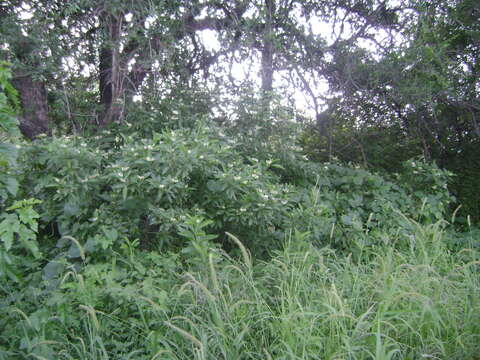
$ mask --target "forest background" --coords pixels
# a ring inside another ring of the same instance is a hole
[[[0,358],[285,358],[403,358],[425,356],[440,358],[474,358],[478,352],[478,258],[480,203],[480,75],[480,6],[476,0],[433,1],[343,0],[174,1],[12,0],[0,3],[0,277],[6,281],[1,287]],[[397,301],[411,293],[410,301]]]

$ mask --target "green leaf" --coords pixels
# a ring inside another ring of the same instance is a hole
[[[62,263],[58,261],[52,260],[54,261],[51,261],[44,267],[43,272],[43,277],[45,280],[49,280],[53,279],[57,277],[63,272],[65,265]]]
[[[14,260],[10,258],[10,256],[0,248],[0,276],[5,275],[11,279],[12,280],[18,283],[21,279],[21,275],[23,275],[11,264],[15,261]]]
[[[3,224],[0,224],[0,236],[2,241],[3,241],[6,251],[9,251],[11,248],[13,243],[14,235],[13,231],[12,231],[9,229],[2,229],[1,226]]]
[[[358,176],[354,176],[356,177],[353,177],[353,183],[356,185],[362,185],[363,183],[363,178]]]
[[[69,202],[64,205],[64,211],[65,215],[70,216],[76,216],[80,212],[80,208],[76,202]]]
[[[113,229],[109,229],[103,228],[103,231],[106,237],[113,242],[117,240],[119,235],[117,230],[112,228]]]
[[[12,144],[8,143],[0,143],[0,159],[4,161],[8,165],[14,166],[15,165],[18,154],[18,150],[16,146]]]
[[[18,182],[15,178],[11,177],[7,177],[5,183],[6,187],[8,191],[12,196],[16,196],[18,191]]]
[[[28,206],[28,207],[18,209],[17,213],[19,214],[20,220],[22,223],[30,225],[30,227],[35,228],[37,224],[36,223],[35,219],[39,217],[38,213],[32,208]]]
[[[0,239],[3,241],[6,251],[9,251],[13,245],[14,235],[19,229],[19,223],[18,218],[16,214],[4,214],[4,220],[0,224]]]

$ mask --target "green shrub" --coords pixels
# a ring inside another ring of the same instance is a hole
[[[39,201],[20,201],[3,213],[0,221],[1,251],[11,257],[19,277],[6,277],[0,288],[0,359],[33,358],[91,359],[124,358],[218,359],[309,358],[414,358],[422,355],[463,359],[477,352],[478,282],[474,276],[477,262],[478,231],[474,228],[467,234],[456,233],[444,219],[450,196],[446,185],[451,175],[417,158],[405,164],[405,169],[393,181],[365,170],[336,163],[315,164],[304,157],[294,143],[284,147],[273,134],[268,142],[223,135],[222,130],[210,124],[154,132],[150,136],[127,124],[91,137],[71,136],[41,138],[32,143],[21,144],[15,170],[18,181],[17,199],[34,198]]]
[[[209,222],[207,232],[217,235],[217,242],[229,247],[225,231],[241,237],[250,248],[260,254],[275,248],[295,229],[302,232],[308,231],[310,240],[318,246],[330,245],[351,252],[371,229],[375,229],[377,236],[371,236],[368,245],[373,245],[394,227],[404,222],[397,212],[428,224],[442,218],[450,198],[446,186],[449,174],[419,160],[416,168],[410,167],[399,180],[409,182],[401,186],[362,169],[335,164],[316,164],[308,161],[293,147],[280,151],[273,141],[254,157],[245,150],[243,142],[224,135],[217,127],[201,125],[193,129],[166,130],[146,137],[127,127],[119,135],[107,130],[94,138],[72,137],[47,138],[22,146],[21,188],[26,189],[22,195],[41,199],[41,229],[55,236],[71,236],[84,244],[87,253],[98,257],[119,246],[127,239],[138,239],[142,249],[173,249],[188,246],[180,232],[190,217],[200,216]],[[74,244],[69,252],[76,252]]]
[[[20,132],[18,127],[19,123],[17,116],[20,110],[20,106],[17,92],[10,82],[11,78],[11,72],[8,63],[0,61],[0,211],[2,211],[7,204],[7,199],[17,196],[18,183],[14,173],[18,151],[18,145],[15,144],[20,136]]]

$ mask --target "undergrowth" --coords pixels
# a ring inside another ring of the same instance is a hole
[[[423,358],[446,359],[476,359],[480,352],[479,253],[467,248],[454,254],[447,248],[441,222],[423,226],[408,219],[415,231],[409,246],[401,249],[385,246],[368,249],[355,260],[350,256],[342,256],[330,248],[317,248],[305,240],[305,234],[292,234],[281,250],[277,250],[268,261],[256,261],[238,239],[231,235],[231,240],[242,255],[235,259],[215,249],[209,251],[206,258],[197,258],[196,267],[184,267],[182,254],[164,254],[124,250],[102,264],[88,265],[77,271],[72,264],[68,264],[60,282],[54,289],[41,280],[41,273],[31,274],[26,288],[7,281],[2,285],[0,355],[4,359],[28,358],[45,359],[414,359]],[[390,238],[392,244],[399,240]]]
[[[476,359],[480,353],[479,282],[479,230],[470,222],[463,233],[454,229],[455,213],[449,216],[449,174],[418,158],[407,162],[390,180],[360,168],[338,163],[315,164],[304,157],[299,149],[274,140],[257,144],[255,155],[246,139],[229,135],[213,125],[160,130],[149,135],[128,124],[123,128],[106,130],[96,137],[62,136],[15,144],[15,159],[3,162],[0,213],[0,359],[420,359]]]

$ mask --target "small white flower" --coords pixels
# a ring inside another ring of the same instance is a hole
[[[160,184],[159,187],[160,189],[164,189],[165,187],[165,185],[164,184]]]
[[[234,180],[237,181],[241,180],[241,177],[240,176],[236,176],[235,175]]]
[[[146,157],[146,161],[151,161],[149,162],[154,161],[154,158],[150,157]]]
[[[199,157],[200,160],[203,160],[204,158],[203,154],[202,156],[201,154]]]
[[[245,208],[240,208],[240,212],[244,212],[248,209]]]
[[[145,176],[142,176],[138,175],[138,178],[141,180],[145,179]]]

